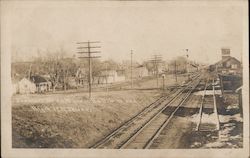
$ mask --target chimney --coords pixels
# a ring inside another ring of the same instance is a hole
[[[221,48],[222,57],[222,61],[223,60],[227,58],[230,57],[230,48]]]

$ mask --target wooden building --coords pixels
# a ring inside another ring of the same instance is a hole
[[[229,58],[225,58],[220,61],[216,63],[215,62],[214,68],[216,72],[217,70],[217,73],[222,74],[228,74],[237,75],[242,74],[242,69],[241,62],[235,58],[233,57],[227,57]]]
[[[30,79],[36,86],[36,92],[39,93],[43,93],[49,91],[51,91],[52,83],[43,77],[38,75],[34,75],[36,76],[31,76]]]
[[[124,70],[103,70],[100,75],[99,75],[95,77],[94,76],[93,84],[103,84],[108,83],[108,84],[117,82],[121,82],[125,81],[125,79]]]
[[[216,63],[215,64],[210,66],[210,70],[215,71],[219,74],[234,75],[241,75],[242,73],[242,66],[240,61],[235,58],[230,56],[230,49],[222,48],[221,60]]]
[[[16,79],[12,79],[12,93],[15,94],[26,94],[35,93],[36,91],[36,86],[33,82],[26,78],[22,78],[21,80]]]

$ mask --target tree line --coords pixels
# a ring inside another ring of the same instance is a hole
[[[15,62],[11,64],[12,70],[12,78],[20,77],[24,77],[28,78],[34,75],[46,76],[52,84],[53,92],[57,88],[59,88],[59,86],[65,90],[69,88],[69,80],[73,78],[77,81],[80,78],[88,82],[88,61],[83,59],[73,58],[66,57],[65,52],[60,52],[56,53],[47,53],[47,55],[36,57],[32,61],[26,62]],[[119,70],[117,69],[129,70],[131,65],[129,60],[122,61],[121,63],[115,61],[111,59],[103,61],[99,59],[92,59],[92,81],[97,76],[101,75],[103,71],[108,70]],[[176,66],[181,73],[186,72],[187,59],[183,57],[178,57],[168,62],[164,61],[161,64],[161,66],[164,70],[164,72],[175,73],[172,71],[177,71]],[[135,62],[133,63],[133,67],[140,65],[145,66],[149,72],[155,71],[155,66],[153,62],[145,61],[141,63]]]

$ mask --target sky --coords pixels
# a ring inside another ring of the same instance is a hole
[[[68,56],[77,55],[76,42],[87,41],[101,41],[101,60],[111,59],[119,61],[130,59],[130,51],[133,50],[133,59],[139,61],[148,60],[155,54],[161,54],[164,60],[170,60],[177,56],[186,56],[186,48],[190,59],[198,62],[213,63],[221,59],[221,47],[229,47],[231,50],[231,55],[241,60],[243,31],[242,33],[243,21],[243,14],[242,7],[237,5],[228,5],[218,4],[214,2],[208,3],[173,3],[165,1],[147,2],[136,2],[128,1],[116,2],[108,1],[110,2],[55,1],[51,2],[47,1],[39,2],[41,1],[33,2],[29,1],[17,2],[14,1],[7,4],[3,13],[7,17],[8,34],[11,40],[11,54],[16,58],[28,59],[32,56],[36,56],[39,49],[40,54],[47,52],[53,53],[61,49],[65,50]]]

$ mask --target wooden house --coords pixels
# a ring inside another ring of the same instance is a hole
[[[24,94],[35,93],[36,91],[36,86],[33,82],[26,78],[22,78],[21,80],[13,79],[12,82],[12,93],[15,94]]]
[[[125,76],[123,71],[125,70],[104,70],[100,72],[102,73],[101,74],[95,77],[93,81],[94,84],[103,84],[107,83],[111,84],[109,83],[121,82],[125,81]]]
[[[48,92],[46,91],[51,91],[52,83],[46,79],[44,79],[46,78],[38,75],[34,75],[36,76],[31,76],[30,79],[36,86],[36,92],[41,93]]]

